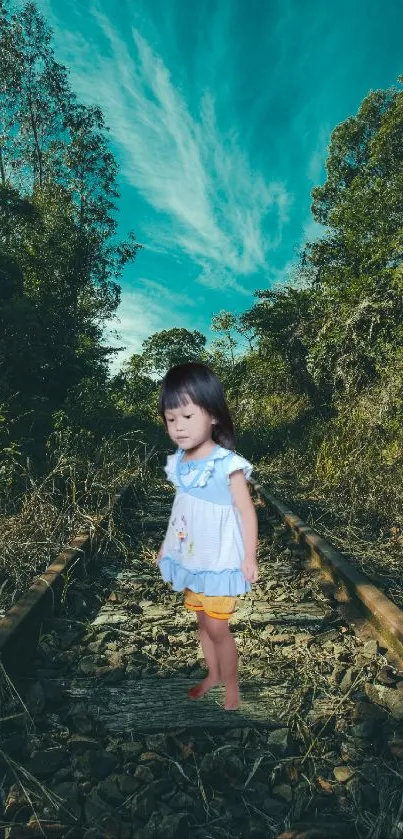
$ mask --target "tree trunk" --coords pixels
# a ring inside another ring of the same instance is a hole
[[[6,179],[3,154],[3,149],[1,145],[0,146],[0,175],[2,186],[6,186]]]

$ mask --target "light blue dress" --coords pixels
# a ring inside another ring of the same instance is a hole
[[[186,450],[178,448],[174,454],[168,456],[165,471],[169,480],[177,488],[163,545],[163,552],[159,567],[164,581],[171,583],[174,591],[181,591],[187,588],[195,592],[213,596],[235,596],[249,592],[252,587],[242,573],[241,566],[245,554],[240,515],[234,504],[230,489],[230,474],[241,468],[248,480],[253,470],[253,465],[236,453],[217,444],[212,453],[203,459],[181,463]]]

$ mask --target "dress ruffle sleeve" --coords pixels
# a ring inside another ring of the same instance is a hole
[[[241,456],[234,453],[231,458],[228,458],[228,463],[225,463],[227,479],[227,483],[230,484],[230,475],[234,472],[239,470],[243,471],[246,479],[249,480],[254,467],[251,463]]]

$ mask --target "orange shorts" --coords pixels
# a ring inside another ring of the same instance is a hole
[[[188,609],[195,611],[203,611],[210,617],[224,620],[229,618],[234,614],[237,597],[233,596],[208,596],[201,593],[196,593],[186,588],[184,604]]]

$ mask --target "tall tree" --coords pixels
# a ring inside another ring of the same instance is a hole
[[[310,341],[311,368],[317,383],[328,381],[337,391],[356,391],[374,381],[388,359],[393,345],[398,346],[402,339],[403,301],[402,296],[403,234],[403,147],[401,143],[403,128],[403,92],[397,88],[372,93],[364,100],[356,116],[349,119],[333,132],[327,164],[327,179],[324,185],[313,190],[313,212],[316,219],[327,225],[327,234],[319,241],[307,247],[305,254],[305,266],[320,294],[316,311],[317,330],[315,339]]]
[[[102,344],[104,322],[113,314],[119,302],[120,289],[118,282],[124,265],[135,257],[139,247],[131,233],[125,242],[117,238],[117,166],[108,144],[107,131],[100,108],[80,105],[69,86],[66,69],[55,60],[50,30],[34,3],[28,3],[13,15],[8,14],[4,0],[0,0],[0,183],[0,251],[23,283],[18,303],[15,295],[6,302],[8,313],[14,323],[12,307],[20,307],[16,320],[23,332],[22,311],[33,313],[36,325],[29,342],[33,363],[26,368],[30,370],[30,384],[20,382],[21,405],[27,409],[26,399],[39,399],[35,405],[48,403],[48,415],[62,404],[70,389],[91,377],[106,382],[108,354],[112,351]],[[14,375],[18,353],[12,358],[3,345],[3,366],[10,382],[17,381]]]
[[[11,17],[7,15],[4,2],[2,2],[0,16],[0,44],[2,59],[0,74],[2,137],[2,158],[4,179],[11,179],[16,186],[26,192],[43,186],[47,180],[54,178],[56,167],[60,175],[61,161],[56,165],[62,146],[61,140],[65,132],[65,116],[74,99],[68,84],[66,68],[56,62],[51,44],[52,33],[34,3],[28,3]]]
[[[277,363],[279,374],[279,386],[284,380],[286,370],[290,389],[299,394],[306,393],[314,405],[318,406],[325,401],[325,393],[320,394],[309,369],[308,360],[308,345],[307,337],[314,327],[313,316],[313,303],[316,292],[312,289],[287,286],[283,288],[259,290],[254,295],[261,301],[241,316],[241,322],[259,336],[259,355],[267,360],[277,359],[283,362]]]
[[[152,375],[162,377],[171,366],[191,361],[201,361],[205,359],[205,349],[206,339],[204,335],[196,330],[191,330],[175,327],[169,330],[163,330],[152,335],[142,343],[142,362],[144,371]]]

